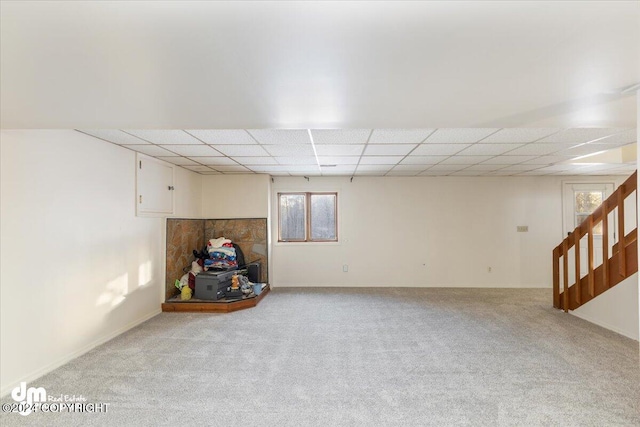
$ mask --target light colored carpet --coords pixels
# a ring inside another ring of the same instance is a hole
[[[502,425],[578,425],[583,426],[640,425],[640,367],[638,343],[551,308],[551,291],[535,289],[421,289],[399,288],[349,289],[317,288],[309,289],[274,289],[257,308],[228,314],[162,314],[32,383],[52,394],[82,394],[92,402],[109,402],[108,414],[2,414],[2,425],[116,425],[120,426],[183,425],[239,426]]]

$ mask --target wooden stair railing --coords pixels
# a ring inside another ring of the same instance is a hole
[[[553,307],[566,311],[575,309],[596,297],[638,271],[637,225],[628,235],[624,234],[625,227],[624,200],[636,191],[637,185],[637,170],[606,200],[553,250]],[[594,227],[602,221],[602,241],[603,263],[594,269]],[[617,230],[618,242],[613,245],[609,254],[609,232],[608,215],[617,208]],[[581,268],[580,241],[587,234],[587,276],[581,277]],[[569,250],[574,247],[575,276],[576,280],[573,284],[569,286]],[[561,293],[560,262],[562,256],[562,280],[563,288]]]

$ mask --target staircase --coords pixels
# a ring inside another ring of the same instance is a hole
[[[638,271],[637,227],[625,235],[625,222],[624,203],[625,199],[636,194],[637,182],[637,171],[636,171],[559,245],[553,249],[553,306],[566,312],[576,309],[624,280]],[[594,268],[594,228],[602,221],[602,264]],[[581,274],[581,254],[580,245],[584,243],[583,236],[586,236],[587,272]],[[613,227],[609,224],[612,211],[616,217],[614,235],[622,236],[610,249],[609,240]],[[569,258],[575,258],[571,268],[575,271],[575,283],[569,284]],[[560,288],[561,282],[562,274],[562,293]],[[573,255],[569,253],[573,247]]]

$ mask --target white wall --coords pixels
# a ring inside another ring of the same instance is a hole
[[[1,212],[0,303],[1,337],[0,394],[5,395],[18,381],[30,381],[158,313],[164,296],[164,248],[165,220],[161,218],[139,218],[135,216],[135,156],[134,152],[71,130],[3,130],[0,134],[1,158]],[[201,176],[177,167],[176,178],[177,217],[198,217],[201,213]]]
[[[203,217],[220,219],[227,218],[267,218],[269,214],[270,180],[270,176],[262,174],[247,175],[241,174],[231,175],[203,175],[202,194]]]
[[[275,286],[437,286],[460,287],[546,287],[551,285],[551,250],[562,239],[561,177],[492,177],[488,178],[446,177],[357,177],[351,182],[346,178],[313,178],[308,182],[302,178],[278,178],[273,185],[272,229],[277,230],[276,192],[281,191],[339,191],[340,244],[308,244],[274,243],[273,254],[274,261],[273,280]],[[527,225],[530,232],[516,233],[517,225]],[[349,266],[349,273],[342,272],[343,263]]]

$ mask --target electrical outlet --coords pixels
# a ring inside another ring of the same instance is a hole
[[[528,226],[517,226],[517,232],[528,232]]]

